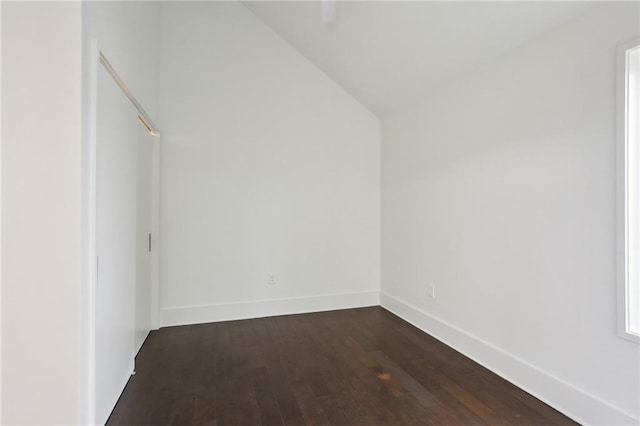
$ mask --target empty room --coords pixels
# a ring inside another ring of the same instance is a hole
[[[640,425],[640,1],[350,1],[0,1],[0,310],[0,423],[8,425]]]

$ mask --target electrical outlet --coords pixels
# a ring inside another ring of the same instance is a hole
[[[433,284],[429,284],[427,288],[429,298],[435,298],[435,285]]]
[[[276,278],[275,274],[269,274],[268,277],[267,283],[270,285],[274,285],[277,284]]]

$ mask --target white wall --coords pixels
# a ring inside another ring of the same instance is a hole
[[[164,325],[373,304],[378,302],[379,276],[379,120],[275,34],[239,3],[163,3],[161,7],[160,120],[162,124],[161,263],[161,317]],[[267,286],[267,275],[275,272],[278,284]],[[273,300],[266,303],[249,303],[263,300]]]
[[[93,38],[97,39],[100,50],[105,54],[118,73],[151,117],[157,120],[158,104],[158,69],[159,37],[160,33],[159,24],[159,3],[151,1],[128,2],[98,1],[91,1],[83,4],[82,11],[84,66],[88,67],[88,60],[90,50],[89,41]]]
[[[621,3],[602,6],[524,46],[494,64],[461,77],[409,107],[382,118],[382,192],[383,304],[574,417],[587,423],[611,424],[632,422],[640,417],[639,379],[640,346],[616,336],[615,128],[616,46],[638,35],[638,3]],[[435,299],[428,298],[427,285],[435,283]]]
[[[2,424],[76,424],[79,419],[80,278],[81,154],[81,12],[79,3],[39,3],[3,2],[2,13],[2,274]]]

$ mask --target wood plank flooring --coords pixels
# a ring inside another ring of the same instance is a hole
[[[570,419],[476,363],[380,307],[366,308],[167,328],[151,332],[137,358],[137,374],[131,378],[109,420],[108,425],[367,425],[553,425],[576,424]]]

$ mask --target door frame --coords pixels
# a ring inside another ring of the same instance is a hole
[[[81,274],[82,278],[81,293],[81,349],[80,417],[82,424],[96,424],[96,314],[97,255],[96,236],[97,212],[97,185],[96,178],[97,164],[98,94],[98,70],[102,65],[138,111],[138,118],[153,136],[152,165],[152,185],[151,216],[152,233],[151,270],[151,330],[159,329],[159,291],[160,279],[159,275],[160,207],[160,134],[156,126],[108,61],[99,47],[97,39],[90,39],[89,62],[83,73],[83,82],[88,91],[86,110],[87,114],[83,121],[84,126],[82,148],[82,263]]]

